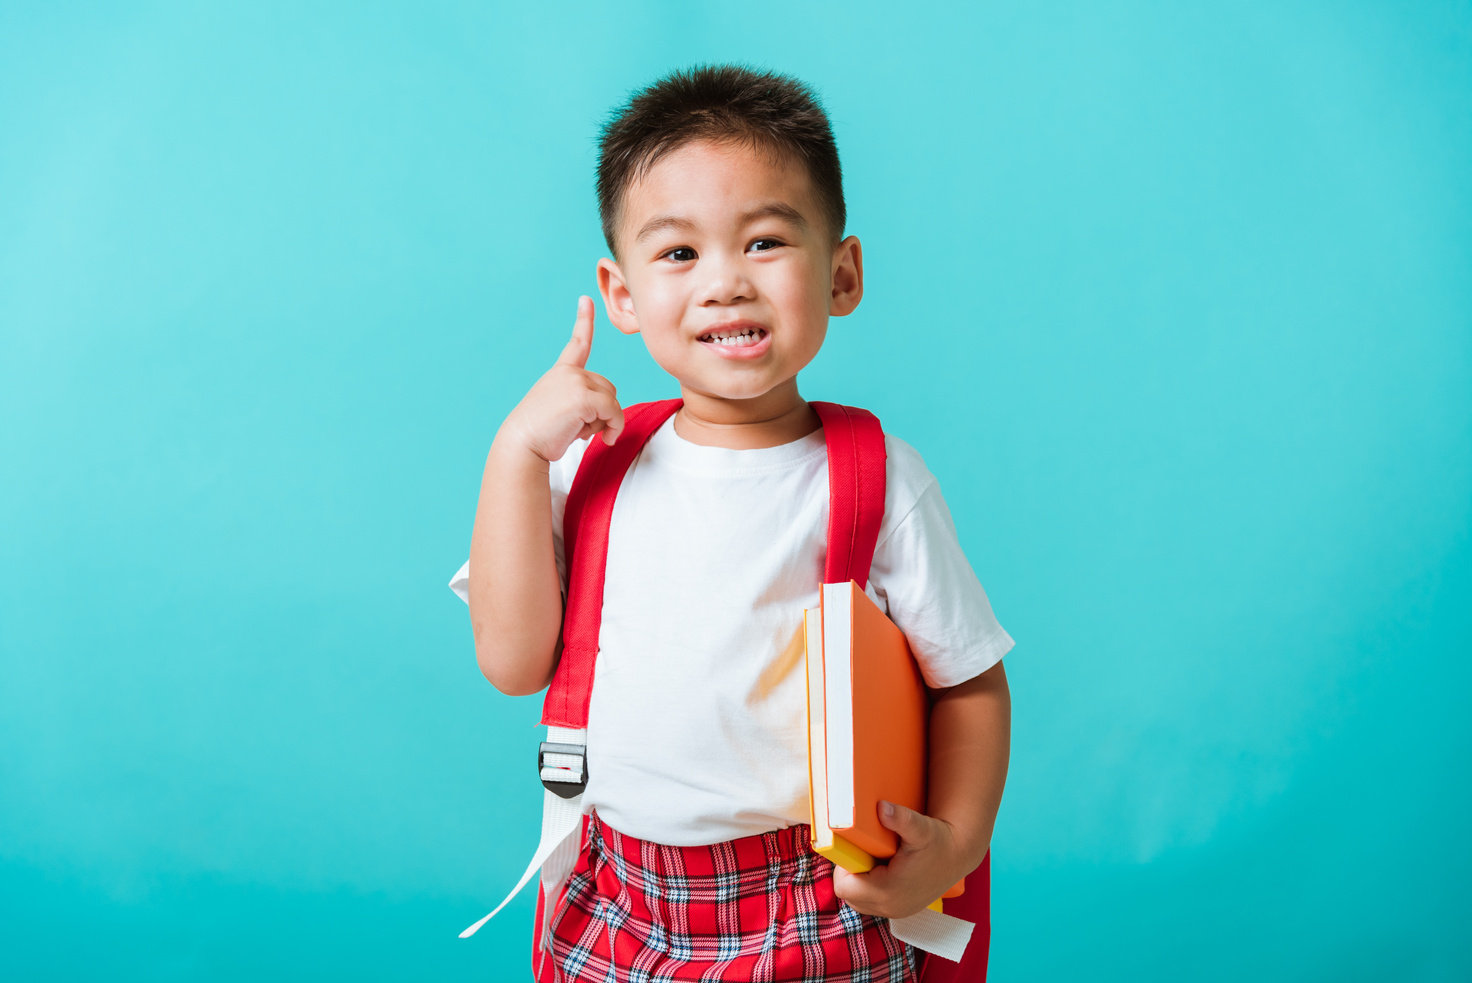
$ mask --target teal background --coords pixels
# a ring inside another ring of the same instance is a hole
[[[865,242],[869,293],[803,378],[807,395],[866,405],[925,455],[954,509],[963,543],[1018,647],[1007,660],[1016,707],[1013,771],[996,835],[994,980],[1440,981],[1472,979],[1467,697],[1472,669],[1472,10],[1468,3],[1148,3],[825,4],[5,4],[0,7],[0,976],[8,980],[525,979],[531,898],[466,942],[455,934],[502,896],[532,851],[540,796],[530,765],[539,701],[499,696],[476,671],[465,609],[444,585],[465,556],[482,460],[499,420],[559,352],[602,249],[591,190],[596,122],[632,88],[698,60],[744,60],[800,75],[824,93],[843,152],[852,230]],[[637,342],[609,331],[601,313],[593,363],[632,401],[674,392]]]

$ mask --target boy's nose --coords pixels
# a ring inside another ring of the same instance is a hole
[[[715,257],[703,264],[706,275],[699,292],[699,303],[703,306],[723,306],[755,299],[755,289],[741,262],[734,259]]]

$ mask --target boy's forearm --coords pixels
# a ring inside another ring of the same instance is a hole
[[[1010,696],[1003,667],[1000,662],[982,675],[942,692],[932,706],[929,727],[930,762],[927,814],[951,825],[959,858],[969,872],[982,862],[988,850],[1005,783],[1010,749]]]
[[[562,613],[560,584],[555,562],[547,462],[499,433],[487,458],[474,527],[470,557],[469,604],[478,662],[487,679],[508,695],[529,695],[547,686],[555,666]]]

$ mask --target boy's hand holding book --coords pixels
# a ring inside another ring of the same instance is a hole
[[[929,906],[978,863],[972,855],[976,851],[963,849],[951,824],[886,800],[879,805],[879,819],[883,826],[897,834],[900,840],[899,850],[887,862],[864,873],[852,873],[840,867],[834,868],[834,889],[836,894],[862,914],[891,918],[908,917]]]

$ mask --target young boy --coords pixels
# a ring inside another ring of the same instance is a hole
[[[797,375],[820,351],[830,317],[854,311],[864,291],[860,242],[847,236],[839,160],[827,119],[808,87],[787,77],[720,65],[673,74],[635,96],[603,130],[597,183],[604,234],[614,258],[597,263],[597,282],[610,320],[624,334],[640,334],[653,359],[679,382],[683,407],[653,435],[622,480],[611,523],[597,661],[587,725],[586,830],[576,868],[559,897],[549,897],[552,955],[558,979],[914,980],[915,952],[892,936],[887,919],[914,915],[980,864],[987,852],[1007,767],[1010,705],[1001,659],[1011,646],[962,552],[937,484],[913,448],[888,435],[885,506],[868,592],[907,635],[933,698],[927,815],[885,803],[880,818],[902,841],[890,863],[858,876],[835,868],[809,848],[805,673],[783,654],[806,609],[818,606],[828,512],[827,457],[819,417],[798,392]],[[559,661],[566,577],[562,520],[567,494],[590,440],[617,441],[626,421],[613,382],[585,368],[593,339],[594,303],[582,297],[570,342],[502,424],[488,455],[467,567],[452,585],[467,594],[480,668],[498,690],[529,695],[547,686]]]

